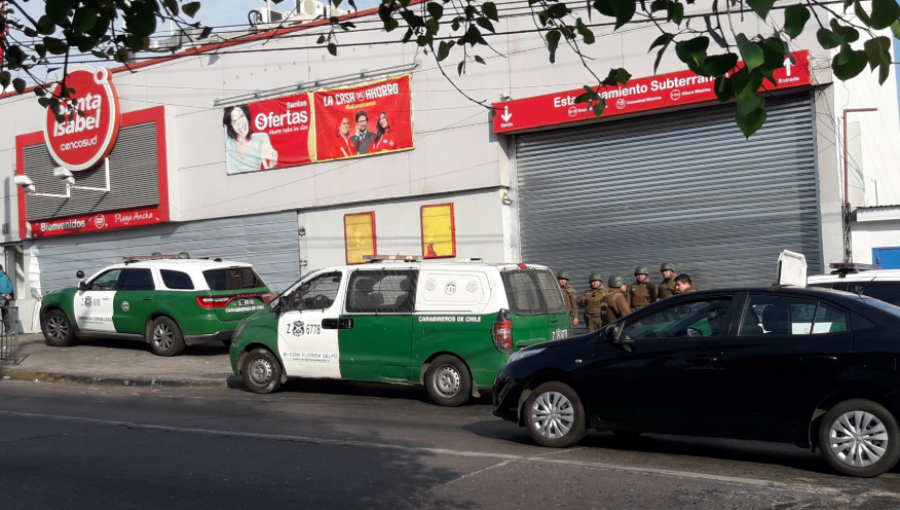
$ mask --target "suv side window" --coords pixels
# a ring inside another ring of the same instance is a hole
[[[332,272],[316,276],[308,281],[303,283],[293,290],[290,296],[290,309],[295,311],[312,310],[322,310],[330,308],[336,299],[340,288],[341,276],[341,272]]]
[[[744,312],[739,336],[786,335],[796,336],[847,331],[849,323],[846,312],[816,300],[785,296],[751,295]]]
[[[729,296],[717,296],[702,300],[686,302],[671,305],[627,325],[622,332],[622,337],[628,339],[667,338],[680,337],[708,337],[725,335],[730,321],[728,313],[733,299]]]
[[[147,268],[127,268],[122,270],[117,288],[123,291],[135,291],[154,290],[155,286],[151,269]]]
[[[168,289],[177,290],[192,290],[195,288],[191,278],[188,274],[180,271],[168,270],[159,270],[164,284]]]
[[[353,313],[390,313],[411,314],[414,309],[417,272],[410,270],[395,270],[367,271],[357,270],[350,277],[347,294],[346,311]]]
[[[121,271],[121,269],[112,269],[102,274],[93,280],[90,284],[89,290],[95,291],[104,290],[116,290],[117,285]]]

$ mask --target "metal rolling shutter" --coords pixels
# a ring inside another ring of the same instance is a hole
[[[768,121],[759,132],[747,141],[734,123],[734,105],[723,105],[605,123],[579,128],[517,136],[518,195],[522,257],[525,262],[546,264],[557,270],[569,270],[575,289],[586,289],[588,274],[599,270],[605,277],[620,273],[632,282],[634,267],[646,264],[654,282],[659,282],[659,264],[673,261],[679,273],[688,273],[698,289],[737,285],[770,284],[775,280],[778,254],[786,248],[806,255],[811,273],[822,272],[819,228],[813,110],[808,94],[782,101],[768,100]]]
[[[172,223],[93,234],[84,234],[34,240],[41,273],[42,292],[78,285],[75,273],[81,268],[88,276],[108,265],[122,262],[122,256],[147,255],[156,252],[171,254],[187,251],[193,258],[212,257],[251,263],[270,288],[279,292],[300,278],[300,266],[296,211],[279,213],[208,220],[185,223]]]
[[[155,205],[159,203],[159,190],[157,161],[156,122],[149,122],[121,128],[116,143],[110,154],[110,193],[74,189],[70,199],[54,197],[28,196],[26,200],[28,221]],[[53,169],[58,166],[43,143],[24,148],[24,166],[27,174],[34,182],[39,193],[65,194],[65,184],[53,175]],[[102,188],[106,185],[105,168],[101,165],[94,170],[73,172],[77,186]]]

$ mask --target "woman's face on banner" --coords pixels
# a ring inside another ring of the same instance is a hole
[[[388,120],[386,116],[386,114],[382,113],[379,116],[379,122],[380,126],[384,129],[387,129],[389,126]]]
[[[341,119],[339,127],[339,134],[343,136],[346,136],[349,132],[350,128],[350,124],[348,119],[349,118],[345,117]]]
[[[231,113],[231,124],[233,129],[238,135],[242,139],[247,137],[249,128],[248,119],[241,108],[234,108]]]

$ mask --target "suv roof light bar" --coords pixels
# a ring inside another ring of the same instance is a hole
[[[150,255],[135,255],[123,256],[122,258],[128,261],[148,260],[167,259],[191,259],[189,252],[181,252],[177,254],[170,254],[154,253]]]
[[[881,269],[881,265],[875,264],[869,264],[850,262],[835,262],[828,265],[832,269],[831,274],[837,274],[842,275],[858,273],[864,271]]]
[[[391,261],[408,262],[414,262],[423,260],[421,255],[363,255],[363,260],[370,263]]]

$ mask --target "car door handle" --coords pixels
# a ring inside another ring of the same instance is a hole
[[[143,300],[146,301],[152,301],[155,299],[151,297],[144,297]]]
[[[813,356],[801,357],[800,360],[805,363],[816,364],[828,364],[836,362],[840,359],[836,356],[826,355],[819,355],[817,356]]]
[[[685,361],[689,364],[694,365],[709,365],[713,364],[717,362],[717,358],[713,357],[698,357],[694,358],[689,358]]]

